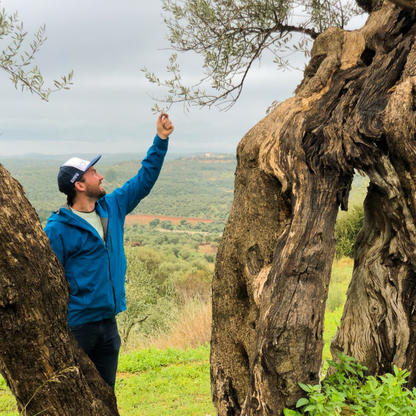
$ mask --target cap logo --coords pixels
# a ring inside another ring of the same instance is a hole
[[[70,181],[71,183],[75,183],[77,179],[80,175],[79,173],[75,173],[75,174]]]

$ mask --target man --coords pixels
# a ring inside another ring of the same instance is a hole
[[[64,268],[66,277],[71,288],[68,312],[68,322],[72,332],[79,344],[89,356],[108,385],[114,389],[119,351],[121,342],[117,327],[115,316],[126,308],[124,280],[126,269],[126,262],[123,245],[123,231],[125,218],[150,191],[159,175],[168,146],[168,138],[174,128],[167,114],[160,114],[157,121],[157,134],[137,175],[107,196],[102,186],[103,177],[94,168],[101,156],[97,157],[90,162],[77,158],[71,158],[60,169],[58,176],[59,190],[67,195],[67,205],[61,208],[48,219],[45,230],[50,240],[51,246]]]

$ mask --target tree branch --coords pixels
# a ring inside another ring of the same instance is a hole
[[[416,10],[416,5],[411,2],[404,0],[388,0],[392,3],[396,5],[402,9],[409,12],[412,12]]]

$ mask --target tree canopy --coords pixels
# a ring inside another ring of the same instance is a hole
[[[247,75],[255,62],[261,59],[265,52],[270,52],[279,68],[289,68],[291,65],[288,57],[295,52],[309,53],[309,42],[329,27],[335,26],[343,29],[353,15],[360,13],[360,8],[350,1],[327,0],[185,0],[163,0],[164,20],[169,30],[168,39],[174,52],[170,57],[167,67],[169,79],[163,81],[153,72],[143,69],[149,82],[168,88],[166,96],[156,100],[169,106],[173,103],[183,103],[185,110],[189,110],[190,106],[217,106],[221,109],[229,109],[240,97]],[[177,53],[192,51],[203,58],[203,75],[195,85],[186,86],[182,79]],[[156,103],[154,111],[160,110]],[[205,87],[211,88],[206,92]]]
[[[0,54],[0,68],[8,73],[16,89],[20,87],[22,90],[26,90],[38,95],[43,100],[48,101],[50,93],[65,89],[69,89],[73,75],[72,71],[66,76],[61,77],[60,81],[54,80],[54,89],[44,86],[44,80],[41,72],[37,65],[33,63],[36,55],[46,40],[45,34],[46,30],[45,26],[41,27],[35,35],[27,50],[21,50],[28,34],[29,33],[24,31],[23,23],[19,21],[17,12],[13,14],[7,14],[4,8],[0,12],[0,40],[5,43]]]

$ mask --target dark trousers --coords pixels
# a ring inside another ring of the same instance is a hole
[[[112,318],[72,327],[70,327],[71,331],[81,347],[95,365],[105,382],[114,390],[115,385],[119,351],[121,345],[121,341],[115,317]]]

